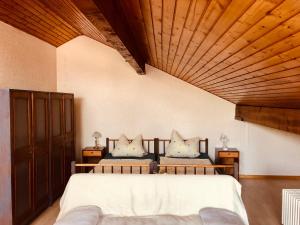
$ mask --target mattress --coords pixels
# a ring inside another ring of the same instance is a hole
[[[147,155],[143,157],[114,157],[109,153],[98,163],[102,166],[96,166],[94,172],[97,173],[118,173],[131,174],[129,173],[136,174],[148,174],[153,172],[154,166],[155,155],[150,153]]]

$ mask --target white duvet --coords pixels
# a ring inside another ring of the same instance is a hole
[[[58,219],[62,218],[66,214],[77,207],[92,205],[100,207],[102,211],[103,215],[127,216],[140,216],[169,215],[184,216],[197,215],[200,209],[211,207],[226,209],[236,213],[240,216],[245,224],[248,225],[247,215],[241,197],[241,185],[233,178],[229,176],[189,175],[151,174],[147,175],[129,174],[76,174],[71,177],[66,188],[60,203],[61,209]]]

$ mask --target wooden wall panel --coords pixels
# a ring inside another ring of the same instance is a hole
[[[259,124],[273,128],[291,132],[298,134],[300,134],[300,109],[282,109],[278,108],[256,107],[246,106],[240,105],[236,105],[236,113],[235,118],[238,120],[250,122]]]

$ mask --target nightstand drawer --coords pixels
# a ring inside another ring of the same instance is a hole
[[[101,157],[102,155],[102,151],[96,150],[84,150],[82,154],[82,156],[86,157],[90,157],[94,156],[97,157]]]
[[[238,158],[239,157],[239,153],[237,152],[228,152],[230,151],[227,152],[223,151],[218,153],[220,158],[229,158],[233,157],[234,158]]]

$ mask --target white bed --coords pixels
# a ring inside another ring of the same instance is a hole
[[[98,206],[104,215],[112,215],[121,217],[140,216],[167,215],[185,216],[198,215],[199,211],[204,208],[209,207],[219,208],[229,210],[239,215],[243,221],[245,225],[248,225],[248,221],[246,211],[241,198],[241,185],[233,178],[229,176],[192,175],[148,174],[82,174],[75,174],[70,178],[60,203],[61,208],[58,219],[63,218],[67,213],[76,208],[82,206]]]

